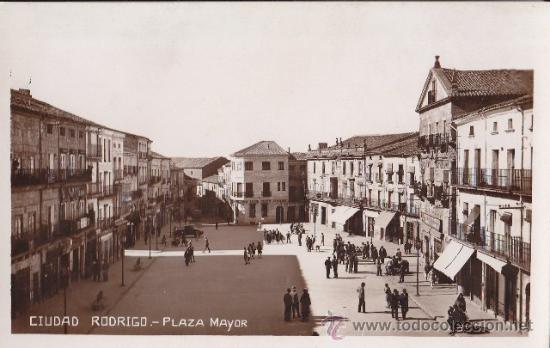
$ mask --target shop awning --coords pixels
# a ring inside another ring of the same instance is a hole
[[[434,263],[433,267],[444,274],[452,280],[460,270],[473,254],[475,250],[462,244],[455,241],[451,241],[445,248],[443,252],[439,258]]]
[[[378,231],[381,227],[382,228],[386,229],[390,222],[392,221],[396,214],[395,212],[387,211],[383,211],[379,213],[381,214],[376,218],[375,225],[375,227]]]
[[[506,264],[507,263],[496,258],[486,254],[479,252],[476,255],[479,260],[488,265],[496,271],[500,273],[502,273],[502,269]]]
[[[360,210],[359,209],[351,207],[336,207],[336,211],[335,212],[332,216],[332,221],[342,225],[344,225],[347,221],[350,218],[356,213]]]

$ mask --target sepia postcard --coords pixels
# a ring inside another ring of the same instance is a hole
[[[549,7],[538,3],[212,3],[194,3],[106,3],[0,4],[0,65],[2,69],[2,217],[4,221],[2,335],[10,345],[35,343],[49,346],[186,345],[384,345],[458,345],[549,346],[549,300],[547,188],[548,120]]]

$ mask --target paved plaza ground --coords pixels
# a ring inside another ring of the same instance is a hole
[[[416,255],[406,255],[412,273],[406,276],[405,283],[397,283],[397,277],[375,275],[375,266],[370,262],[361,261],[358,273],[346,273],[343,265],[339,265],[339,279],[326,279],[323,262],[332,252],[333,229],[317,226],[317,241],[321,233],[325,233],[325,245],[320,251],[307,252],[305,246],[299,247],[295,235],[290,243],[265,245],[263,258],[252,260],[251,265],[244,265],[242,250],[244,245],[262,240],[263,233],[256,231],[256,226],[230,226],[220,224],[218,230],[213,226],[200,226],[210,241],[212,252],[203,253],[204,239],[194,240],[196,262],[186,267],[181,256],[173,256],[183,248],[170,246],[169,228],[162,230],[169,240],[166,248],[160,244],[154,258],[148,259],[148,244],[141,240],[137,242],[132,252],[140,255],[144,268],[137,272],[130,271],[137,257],[126,257],[125,270],[126,287],[120,287],[121,268],[120,262],[111,267],[109,281],[101,283],[83,280],[72,284],[68,292],[68,314],[80,317],[79,327],[69,327],[69,333],[120,334],[302,335],[311,335],[314,330],[321,335],[414,335],[449,335],[445,330],[399,330],[386,305],[383,289],[385,283],[399,290],[406,288],[410,295],[407,325],[428,325],[445,322],[447,309],[457,296],[457,289],[452,285],[440,285],[433,288],[423,278],[422,266],[420,276],[420,296],[416,296]],[[295,320],[289,323],[284,322],[282,298],[286,288],[295,284],[300,292],[306,286],[312,297],[312,316],[310,321],[305,323]],[[28,315],[61,315],[63,311],[63,297],[61,293],[32,308],[29,312],[12,321],[12,332],[36,332],[63,333],[63,328],[29,327]],[[92,315],[147,317],[146,327],[94,327],[91,323]],[[91,302],[99,290],[103,290],[108,298],[107,307],[101,312],[91,311]],[[363,280],[366,284],[366,313],[358,313],[356,289]],[[496,320],[468,301],[468,316],[474,320]],[[389,255],[396,253],[397,245],[381,241],[375,241],[375,246],[385,245]],[[344,239],[359,245],[368,239],[343,233]],[[276,228],[286,234],[289,224],[263,226],[267,228]],[[388,327],[368,327],[363,323],[387,323]],[[313,225],[306,224],[307,233],[312,234]],[[339,317],[330,323],[329,316]]]

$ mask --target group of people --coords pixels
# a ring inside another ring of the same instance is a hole
[[[99,263],[97,259],[94,259],[92,263],[92,268],[93,280],[96,281],[108,281],[109,263],[105,261],[103,263]]]
[[[386,297],[386,302],[387,308],[391,308],[391,316],[397,320],[399,320],[399,309],[401,307],[402,317],[404,321],[409,308],[409,302],[407,290],[403,289],[401,295],[397,289],[391,289],[386,282],[384,290]]]
[[[249,246],[244,246],[243,250],[243,254],[245,263],[245,265],[249,264],[251,259],[254,259],[254,257],[257,251],[257,253],[259,258],[261,258],[262,254],[263,245],[259,240],[256,245],[252,242],[247,245]]]
[[[307,288],[304,288],[301,296],[299,296],[297,290],[296,286],[292,286],[292,288],[287,288],[284,297],[283,295],[284,313],[284,321],[290,321],[295,318],[299,318],[303,321],[307,321],[309,319],[311,302],[310,296]]]
[[[466,302],[464,297],[462,293],[460,293],[455,301],[454,306],[449,306],[448,312],[448,317],[447,321],[451,330],[450,334],[454,335],[459,327],[464,325],[468,320],[466,313]]]
[[[270,244],[274,242],[281,243],[279,242],[285,243],[285,237],[278,229],[268,230],[264,229],[263,231],[264,235],[264,241],[265,239],[268,244]],[[287,243],[290,243],[290,233],[287,233],[286,239]]]

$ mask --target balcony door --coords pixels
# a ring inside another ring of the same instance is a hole
[[[512,187],[515,181],[514,182],[515,166],[515,149],[508,149],[507,152],[507,184],[506,182],[507,187]]]
[[[481,182],[481,149],[475,149],[474,158],[474,185],[479,185]]]
[[[492,150],[492,156],[491,177],[491,184],[494,186],[498,186],[499,166],[499,151],[497,148],[496,150]]]

